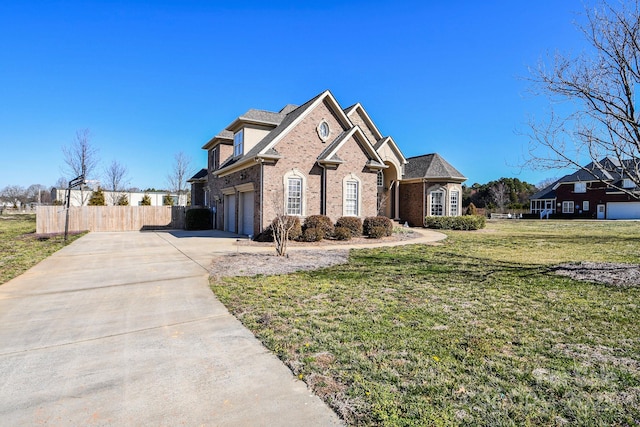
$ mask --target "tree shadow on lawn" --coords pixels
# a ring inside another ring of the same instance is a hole
[[[404,280],[414,280],[427,279],[445,283],[449,281],[473,283],[483,283],[489,281],[494,277],[507,277],[524,279],[546,275],[552,275],[553,267],[546,265],[530,264],[494,259],[439,250],[435,252],[400,249],[387,249],[381,250],[370,250],[352,251],[349,259],[349,263],[325,269],[306,272],[309,276],[353,281],[379,279],[388,282]]]

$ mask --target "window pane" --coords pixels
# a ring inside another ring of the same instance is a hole
[[[453,191],[451,192],[450,201],[450,213],[453,217],[458,215],[458,204],[459,192],[457,191]]]
[[[383,187],[384,185],[384,176],[382,171],[378,171],[377,176],[377,186],[379,187]]]
[[[431,216],[443,216],[444,208],[443,210],[443,205],[444,193],[440,191],[431,192]]]
[[[358,185],[357,181],[349,181],[346,183],[345,206],[345,214],[349,215],[358,216]]]
[[[287,211],[287,215],[301,215],[302,213],[301,205],[302,195],[302,179],[298,178],[288,178]]]
[[[243,131],[241,130],[234,134],[234,156],[238,156],[243,154]]]

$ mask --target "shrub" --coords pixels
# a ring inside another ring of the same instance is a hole
[[[212,228],[212,218],[211,211],[207,208],[194,208],[186,211],[185,218],[185,230],[206,230]]]
[[[117,200],[116,205],[121,206],[129,206],[129,200],[126,194],[123,194],[119,196]]]
[[[334,227],[332,222],[330,218],[324,215],[312,215],[307,217],[304,223],[304,229],[313,228],[317,228],[323,231],[323,238],[327,238],[332,236],[334,231]]]
[[[393,225],[392,221],[388,218],[383,216],[378,216],[374,217],[368,217],[364,219],[363,224],[363,233],[368,236],[372,238],[373,227],[381,227],[386,231],[381,237],[387,236],[391,236],[393,231]]]
[[[302,234],[302,229],[299,217],[295,216],[285,216],[284,218],[286,222],[286,228],[289,228],[289,233],[288,240],[295,240],[299,238]],[[272,221],[271,228],[271,234],[273,239],[273,229],[278,219],[276,218]]]
[[[140,203],[141,206],[151,206],[152,201],[149,195],[145,193]]]
[[[474,203],[470,203],[467,209],[467,215],[477,215],[478,213],[477,208]]]
[[[305,228],[302,233],[301,240],[307,242],[314,242],[321,241],[324,237],[325,231],[319,228],[313,227]]]
[[[254,237],[254,240],[258,242],[272,242],[274,241],[273,230],[272,226],[270,225],[267,227],[260,233]]]
[[[349,240],[351,239],[353,235],[352,230],[346,227],[340,226],[336,226],[334,230],[334,237],[338,240]]]
[[[465,216],[451,217],[425,217],[425,227],[429,228],[438,229],[465,230],[477,230],[485,227],[486,223],[486,219],[484,216],[474,215],[463,215]]]
[[[337,238],[337,228],[345,228],[349,230],[351,234],[351,237],[355,237],[363,235],[363,226],[362,222],[360,218],[354,217],[340,217],[335,224],[336,230],[334,233]],[[339,240],[344,240],[343,238]]]
[[[163,198],[163,205],[166,206],[172,206],[174,205],[174,201],[173,196],[172,198],[170,194],[166,194]]]
[[[92,193],[88,202],[89,207],[90,206],[106,206],[105,198],[103,190],[99,187],[98,189],[93,192]]]
[[[368,234],[369,238],[379,239],[383,237],[387,236],[387,230],[385,227],[381,226],[372,226],[369,230]]]

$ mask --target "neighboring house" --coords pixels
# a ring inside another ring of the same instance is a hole
[[[189,180],[192,187],[192,204],[209,207],[214,211],[214,228],[253,236],[263,231],[279,213],[302,217],[316,214],[327,215],[334,221],[343,216],[363,217],[380,215],[422,226],[425,215],[460,215],[461,182],[466,179],[436,153],[407,160],[391,136],[383,136],[360,103],[343,110],[329,90],[325,91],[299,107],[289,104],[278,112],[251,109],[236,119],[202,147],[208,151],[208,165]],[[404,176],[407,169],[411,172],[406,181]]]
[[[162,206],[165,197],[168,193],[156,191],[150,192],[131,192],[125,191],[119,192],[103,191],[107,205],[115,205],[119,197],[124,194],[127,198],[130,206],[140,206],[144,195],[148,195],[151,200],[151,206]],[[90,197],[93,190],[88,189],[81,192],[79,189],[72,189],[70,197],[70,206],[78,206],[87,205]],[[51,191],[51,198],[54,203],[62,204],[66,203],[66,199],[67,189],[53,188]],[[172,198],[174,206],[185,206],[187,203],[187,194],[169,193]]]
[[[640,190],[631,179],[625,176],[619,162],[610,158],[605,158],[597,162],[591,162],[583,168],[571,174],[564,176],[553,184],[533,195],[530,199],[531,213],[539,214],[541,218],[550,215],[570,218],[575,217],[599,219],[640,219],[640,201],[627,192],[640,195]]]

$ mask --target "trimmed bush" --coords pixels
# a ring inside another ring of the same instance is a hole
[[[313,228],[317,228],[323,231],[323,238],[328,238],[332,236],[334,231],[334,227],[332,222],[330,218],[324,215],[311,215],[306,218],[304,224],[304,229]]]
[[[337,228],[345,228],[349,230],[351,234],[351,237],[357,237],[363,235],[363,226],[362,222],[360,218],[354,217],[342,217],[337,220],[335,226],[336,232],[335,230],[334,234],[337,238]],[[343,238],[339,240],[344,240]]]
[[[286,216],[287,223],[287,227],[291,227],[289,233],[288,240],[295,240],[299,238],[302,234],[302,228],[299,217],[295,216]],[[271,225],[272,230],[277,219],[278,218],[274,218]]]
[[[264,229],[261,233],[254,237],[254,240],[258,242],[272,242],[274,241],[273,232],[271,225],[270,225]]]
[[[465,230],[477,230],[485,227],[486,223],[486,219],[484,216],[474,215],[463,215],[465,216],[449,217],[425,217],[425,227],[429,228],[438,229]]]
[[[323,240],[325,233],[323,229],[312,227],[310,228],[305,228],[303,232],[302,231],[302,236],[300,240],[307,242],[315,242]]]
[[[212,218],[211,211],[207,208],[194,208],[186,211],[185,218],[185,230],[206,230],[212,228]]]
[[[336,226],[334,230],[334,237],[338,240],[349,240],[351,239],[353,235],[352,230],[346,227],[340,226]]]
[[[477,208],[474,203],[470,203],[470,204],[467,209],[467,215],[478,215],[478,211]]]
[[[391,236],[393,231],[393,225],[392,221],[388,218],[383,216],[377,216],[375,217],[368,217],[364,219],[363,224],[363,233],[368,236],[372,238],[373,228],[378,227],[384,228],[385,232],[382,237],[387,236]]]
[[[374,226],[369,229],[369,233],[368,234],[369,238],[378,239],[387,236],[387,230],[385,227],[381,226]]]

